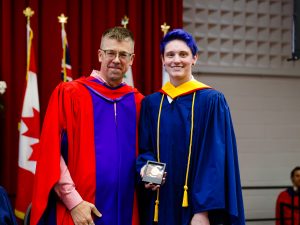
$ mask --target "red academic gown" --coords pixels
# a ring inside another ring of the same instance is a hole
[[[32,204],[31,221],[31,225],[40,224],[46,224],[41,220],[49,204],[50,197],[54,186],[60,178],[60,164],[62,133],[67,132],[67,165],[77,190],[84,200],[95,204],[99,211],[103,213],[102,209],[97,206],[96,193],[102,193],[97,186],[98,171],[97,162],[100,152],[97,152],[101,146],[95,144],[100,137],[95,133],[97,129],[101,129],[101,122],[95,125],[95,112],[97,106],[100,113],[115,104],[114,108],[118,107],[121,108],[124,101],[130,102],[129,98],[133,99],[129,114],[135,118],[135,127],[129,129],[135,129],[135,134],[140,108],[140,103],[143,97],[137,90],[127,85],[124,85],[114,89],[109,88],[92,77],[81,78],[72,82],[62,83],[56,87],[50,99],[44,122],[40,144],[40,153],[37,165]],[[54,199],[56,224],[73,224],[73,221],[68,210],[58,198]],[[132,224],[136,224],[137,220],[137,209],[135,204],[132,216]],[[135,154],[137,145],[137,139],[135,135],[130,141],[134,143],[133,154]],[[128,202],[128,208],[132,208],[133,204],[133,193]],[[127,130],[123,127],[121,131],[117,131],[126,134]],[[97,118],[105,122],[110,118]],[[108,104],[102,108],[98,106],[102,104]],[[121,128],[123,122],[115,121],[121,123],[117,125]],[[114,143],[114,141],[106,140],[106,142]],[[114,148],[119,151],[119,145]],[[125,208],[124,203],[120,207]],[[133,171],[135,165],[133,160]],[[107,148],[107,153],[111,150]],[[126,170],[128,166],[122,168]],[[101,136],[105,136],[105,132]],[[120,154],[116,151],[116,155]],[[135,175],[129,174],[131,177]]]
[[[284,191],[280,193],[277,199],[276,206],[276,216],[277,220],[276,221],[276,225],[299,225],[300,219],[299,221],[300,217],[299,211],[300,213],[299,202],[299,195],[296,194],[293,190],[293,188],[289,188]]]

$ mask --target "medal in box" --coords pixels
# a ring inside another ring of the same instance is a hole
[[[142,181],[144,182],[151,183],[159,185],[161,185],[163,178],[166,164],[164,163],[157,162],[148,160],[146,166],[144,173],[144,175]]]

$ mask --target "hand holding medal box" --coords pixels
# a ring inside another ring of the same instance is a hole
[[[157,162],[148,160],[145,168],[144,175],[142,181],[144,182],[151,183],[159,185],[161,185],[163,180],[165,169],[166,164],[164,163]]]

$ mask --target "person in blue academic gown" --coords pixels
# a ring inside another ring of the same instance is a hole
[[[206,225],[217,224],[244,225],[245,221],[235,136],[232,122],[228,105],[222,93],[206,85],[195,80],[192,74],[192,67],[197,61],[197,47],[192,35],[181,29],[176,29],[166,34],[161,43],[161,55],[164,66],[169,75],[170,81],[164,85],[160,91],[146,97],[142,102],[139,133],[139,147],[140,153],[137,159],[137,171],[143,178],[145,166],[148,160],[166,163],[166,173],[165,182],[160,186],[151,183],[141,184],[139,196],[140,218],[142,225],[153,225],[153,221],[161,225]]]
[[[17,225],[16,217],[14,215],[10,200],[5,189],[1,186],[0,187],[0,224],[3,225]]]

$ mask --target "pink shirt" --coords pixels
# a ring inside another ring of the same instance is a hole
[[[59,180],[54,187],[54,189],[57,194],[69,210],[73,209],[76,206],[83,201],[82,197],[80,195],[77,191],[75,187],[75,185],[72,179],[69,171],[62,156],[61,155],[60,166],[60,178]]]

